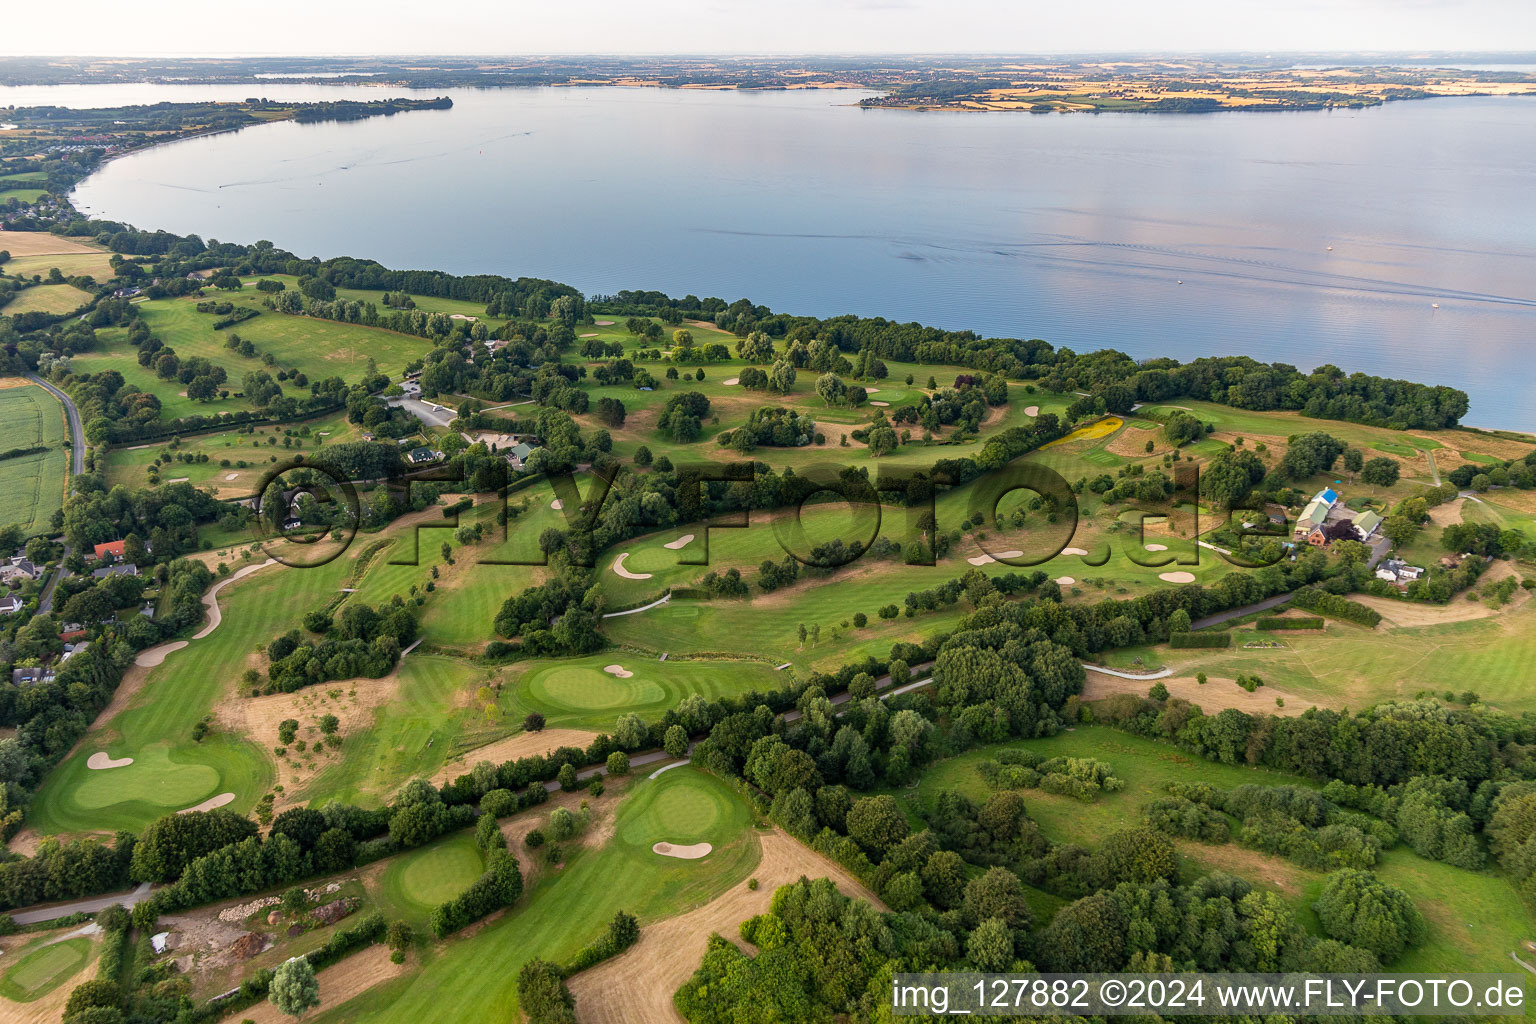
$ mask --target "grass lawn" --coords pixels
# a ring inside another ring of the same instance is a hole
[[[295,610],[317,607],[336,592],[351,562],[345,556],[317,569],[298,570],[275,565],[230,586],[221,593],[222,622],[212,634],[168,655],[162,665],[149,670],[145,683],[125,709],[102,728],[88,735],[78,750],[51,773],[31,807],[30,823],[45,833],[139,829],[155,818],[227,791],[236,795],[229,809],[246,814],[275,777],[268,750],[237,732],[215,727],[200,743],[191,740],[192,727],[232,692],[252,653],[292,626]],[[134,766],[93,772],[86,767],[88,756],[98,750],[135,758]]]
[[[614,835],[598,850],[574,846],[559,871],[539,874],[518,907],[473,934],[430,949],[422,969],[378,986],[340,1007],[328,1007],[314,1019],[325,1024],[345,1021],[357,1024],[413,1024],[442,1017],[444,996],[452,993],[454,1016],[467,1021],[518,1020],[516,974],[527,960],[537,957],[563,962],[602,933],[615,911],[622,909],[637,915],[643,925],[690,910],[745,879],[759,860],[759,846],[750,828],[751,814],[740,796],[722,782],[695,769],[679,767],[654,779],[640,779],[629,789],[617,811]],[[694,862],[659,856],[650,849],[656,841],[710,841],[715,850]]]
[[[650,721],[695,692],[712,700],[749,691],[767,692],[785,687],[792,680],[761,662],[660,661],[618,649],[582,658],[540,661],[528,668],[510,688],[509,717],[518,722],[529,710],[542,712],[550,726],[611,731],[618,716],[633,710]],[[604,666],[617,664],[633,674],[629,679],[603,672]]]
[[[383,875],[379,899],[394,916],[398,915],[419,927],[425,925],[432,909],[458,895],[484,872],[484,857],[470,832],[459,832],[416,850],[392,858]]]
[[[1315,783],[1266,769],[1224,765],[1197,758],[1169,745],[1100,727],[1083,727],[1051,738],[985,747],[937,764],[926,771],[914,796],[907,790],[896,793],[899,802],[928,804],[944,789],[957,789],[981,801],[991,794],[974,768],[1004,746],[1027,746],[1047,756],[1093,757],[1110,763],[1126,787],[1087,803],[1034,790],[1022,790],[1028,811],[1051,840],[1095,847],[1109,832],[1140,824],[1143,805],[1165,794],[1166,782],[1206,782],[1225,789],[1243,783],[1300,785],[1315,788]],[[1493,871],[1472,872],[1423,859],[1402,845],[1387,851],[1373,870],[1385,880],[1406,890],[1430,925],[1430,940],[1390,966],[1396,971],[1499,972],[1507,970],[1508,954],[1531,935],[1536,922],[1505,878]],[[1320,893],[1326,873],[1306,870],[1288,861],[1231,844],[1212,846],[1179,840],[1187,878],[1220,869],[1281,893],[1311,929],[1319,930],[1310,907]]]
[[[259,295],[252,288],[238,293],[211,291],[208,297],[260,310],[259,316],[218,332],[211,328],[218,316],[197,312],[195,296],[142,302],[138,308],[149,327],[182,358],[199,355],[225,367],[236,388],[246,372],[263,367],[260,356],[271,352],[280,367],[303,371],[312,381],[336,374],[352,382],[361,377],[371,356],[385,373],[398,374],[406,363],[431,349],[428,340],[363,326],[277,313],[261,308]],[[232,332],[252,342],[257,352],[256,358],[243,358],[225,347],[226,337]],[[170,390],[173,395],[184,388],[179,384]]]
[[[185,476],[193,485],[214,490],[221,497],[250,494],[275,459],[285,461],[297,452],[312,453],[318,446],[357,440],[362,431],[346,421],[345,414],[339,413],[304,422],[256,428],[250,433],[234,429],[187,437],[175,449],[167,442],[112,450],[106,454],[108,484],[136,488],[148,486],[148,469],[159,455],[207,456],[207,461],[175,461],[161,465],[160,474],[162,482]]]
[[[260,368],[255,360],[245,360],[232,353],[206,354],[215,364],[223,366],[229,376],[223,387],[231,392],[229,398],[217,398],[204,402],[185,397],[186,385],[175,379],[163,380],[153,370],[138,364],[136,351],[127,341],[121,329],[106,329],[98,333],[99,349],[73,357],[72,364],[77,371],[93,373],[115,370],[123,376],[125,382],[144,392],[154,394],[161,401],[161,418],[168,421],[194,415],[216,415],[226,412],[246,411],[252,408],[249,402],[235,396],[244,373]],[[178,349],[178,356],[194,354]]]
[[[1395,628],[1381,625],[1371,630],[1332,620],[1323,634],[1284,633],[1285,650],[1262,650],[1158,651],[1158,656],[1184,677],[1204,670],[1209,676],[1234,677],[1239,673],[1257,674],[1268,683],[1293,694],[1332,707],[1364,708],[1384,700],[1412,698],[1419,690],[1475,690],[1484,701],[1515,714],[1536,709],[1536,697],[1529,684],[1531,663],[1536,662],[1536,603],[1530,602],[1486,618],[1433,625]]]
[[[92,943],[88,937],[75,937],[35,948],[14,960],[0,978],[0,995],[15,1002],[32,1002],[54,990],[77,974],[90,961],[92,954]]]
[[[91,294],[66,284],[36,286],[19,291],[4,307],[5,315],[14,315],[26,312],[40,312],[52,314],[69,313],[91,302]]]
[[[491,719],[474,705],[473,696],[481,685],[495,685],[496,670],[488,670],[457,659],[413,652],[400,664],[398,698],[376,708],[371,726],[350,733],[341,749],[341,761],[330,764],[306,788],[303,795],[319,804],[336,801],[373,807],[381,805],[388,796],[412,777],[433,775],[449,758],[516,730],[515,720],[503,713]]]

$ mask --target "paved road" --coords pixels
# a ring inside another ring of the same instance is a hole
[[[71,456],[70,477],[78,476],[84,473],[85,440],[79,411],[72,399],[59,389],[34,374],[27,374],[27,378],[52,393],[63,405],[71,435]],[[52,575],[42,591],[39,602],[39,613],[45,613],[51,610],[54,591],[64,572],[62,563],[58,570]],[[71,548],[66,543],[64,553],[66,558],[71,552]]]
[[[427,425],[435,427],[447,427],[458,416],[454,410],[413,397],[392,397],[384,400],[390,406],[403,408]]]
[[[19,924],[24,925],[53,920],[77,913],[97,913],[117,903],[130,908],[149,897],[152,886],[146,882],[129,892],[60,904],[48,907],[11,913],[11,917]]]
[[[1257,603],[1221,612],[1191,622],[1191,630],[1198,630],[1248,615],[1273,609],[1289,601],[1294,594],[1288,592],[1273,596]]]
[[[84,473],[84,464],[85,444],[82,424],[78,409],[72,399],[52,384],[33,374],[27,374],[28,379],[46,389],[59,399],[65,410],[71,434],[72,444],[71,475],[79,475]]]
[[[1081,664],[1085,670],[1129,680],[1150,681],[1165,678],[1173,674],[1173,669],[1167,668],[1149,673],[1131,673],[1085,663]]]

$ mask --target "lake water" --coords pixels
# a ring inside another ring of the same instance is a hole
[[[862,93],[808,91],[753,93],[625,89],[452,90],[455,109],[328,125],[281,124],[170,145],[109,163],[75,194],[80,208],[138,225],[242,242],[265,238],[305,256],[358,255],[387,265],[556,278],[591,294],[636,288],[750,299],[792,313],[880,315],[1003,336],[1040,337],[1080,351],[1111,346],[1141,357],[1242,353],[1310,368],[1319,364],[1460,387],[1472,394],[1471,424],[1536,429],[1530,365],[1536,330],[1536,99],[1442,99],[1357,111],[1186,116],[915,113],[851,108]],[[367,86],[263,85],[0,88],[0,103],[109,103],[251,95],[298,99],[402,93]]]

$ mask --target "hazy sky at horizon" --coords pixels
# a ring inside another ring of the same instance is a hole
[[[141,9],[105,0],[76,0],[65,13],[46,4],[18,3],[8,15],[0,55],[157,55],[673,53],[983,53],[1536,50],[1536,0],[1098,0],[1086,6],[1031,0],[569,0],[529,3],[523,0],[453,0],[440,4],[385,2],[363,5],[325,0],[272,0],[250,7],[225,7],[198,0],[165,0]]]

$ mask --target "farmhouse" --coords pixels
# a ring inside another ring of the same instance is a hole
[[[443,452],[423,446],[412,449],[407,455],[408,460],[414,465],[427,465],[441,460],[445,457]]]
[[[9,615],[21,610],[24,606],[24,602],[20,598],[13,595],[7,595],[0,598],[0,615]]]
[[[35,579],[40,575],[40,569],[23,556],[12,556],[5,564],[0,564],[0,583],[16,585],[26,580]]]
[[[1372,510],[1366,510],[1355,517],[1353,524],[1354,530],[1362,542],[1367,542],[1376,532],[1383,520],[1381,515]]]
[[[1328,512],[1331,507],[1315,497],[1306,507],[1298,519],[1294,532],[1296,539],[1311,542],[1312,535],[1316,534],[1320,536],[1321,528],[1326,521]]]
[[[506,453],[506,458],[513,469],[522,470],[527,462],[533,451],[541,447],[536,439],[531,439],[532,443],[527,440],[518,443]]]
[[[115,541],[94,545],[94,555],[96,559],[109,562],[120,561],[125,557],[123,540],[115,540]]]
[[[1386,559],[1375,571],[1375,576],[1379,579],[1395,585],[1402,586],[1419,579],[1423,574],[1425,570],[1421,567],[1410,565],[1399,559]]]
[[[13,685],[19,686],[51,681],[55,675],[54,671],[48,667],[37,665],[12,668],[11,681]]]

